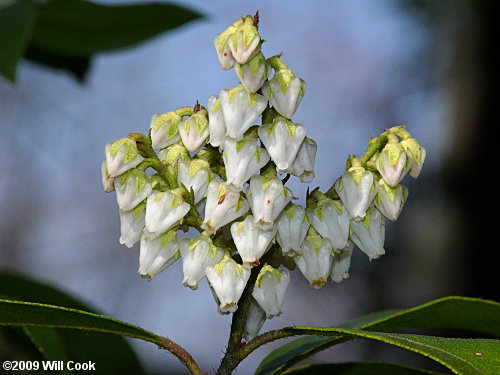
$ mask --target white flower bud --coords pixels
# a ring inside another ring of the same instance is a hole
[[[238,26],[236,30],[229,37],[227,42],[231,51],[233,58],[240,64],[244,64],[259,50],[258,48],[260,44],[260,36],[257,29],[253,24],[253,18],[250,16],[246,16],[242,25]]]
[[[289,203],[277,219],[276,223],[277,229],[277,234],[276,238],[282,250],[283,254],[291,256],[300,253],[302,244],[307,234],[310,224],[309,220],[305,212],[305,210],[302,206]]]
[[[336,252],[332,255],[333,257],[332,266],[330,275],[333,282],[337,283],[341,282],[349,277],[349,270],[351,263],[351,258],[354,247],[354,245],[351,241],[348,245],[343,251]]]
[[[234,88],[221,90],[219,98],[221,107],[223,114],[228,136],[237,140],[241,140],[244,134],[252,125],[256,119],[260,116],[267,106],[267,99],[258,93],[252,94],[246,91],[242,85],[240,85]]]
[[[124,211],[120,210],[120,228],[121,234],[119,242],[130,248],[141,239],[142,233],[145,226],[146,204],[143,202],[132,210],[128,211]]]
[[[182,257],[184,278],[183,279],[182,284],[194,290],[198,288],[198,284],[205,276],[205,271],[208,266],[212,266],[218,263],[223,259],[224,251],[214,245],[209,237],[203,236],[199,236],[191,239],[184,239],[179,242],[180,252]]]
[[[375,208],[371,207],[366,213],[365,218],[361,221],[351,221],[351,227],[352,231],[351,236],[351,240],[368,256],[370,260],[379,258],[380,256],[385,254],[384,244],[385,236],[385,223],[381,213]]]
[[[161,150],[158,154],[159,159],[169,164],[173,164],[179,161],[190,161],[191,159],[189,152],[183,144],[173,144],[165,149]]]
[[[235,64],[235,71],[241,83],[248,92],[253,93],[257,92],[262,86],[268,78],[270,70],[270,66],[263,54],[260,52],[257,54],[245,64],[242,65],[238,63]]]
[[[213,42],[217,55],[220,64],[223,69],[227,70],[231,69],[234,65],[235,61],[232,54],[228,43],[228,39],[236,30],[238,26],[232,25],[225,30],[225,31],[221,33],[216,35]]]
[[[286,290],[290,282],[290,277],[289,272],[286,268],[276,269],[269,265],[265,265],[261,270],[258,276],[252,295],[262,308],[265,311],[267,319],[270,319],[281,314],[282,312],[282,307]]]
[[[385,145],[376,161],[377,170],[378,170],[387,184],[393,187],[397,186],[399,184],[411,167],[411,164],[403,147],[400,143],[390,142]]]
[[[146,231],[141,239],[139,263],[140,264],[138,272],[141,276],[149,280],[164,270],[180,258],[179,246],[176,233],[175,231],[168,231],[155,239],[151,239]]]
[[[207,278],[215,292],[220,302],[219,306],[222,313],[230,312],[233,313],[238,309],[238,302],[242,294],[250,275],[250,270],[244,268],[238,264],[227,254],[221,259],[223,260],[214,266],[208,266],[205,271]]]
[[[209,120],[209,129],[210,139],[209,141],[211,145],[215,147],[219,147],[223,148],[224,141],[226,138],[226,131],[227,133],[224,117],[221,108],[220,100],[218,95],[213,95],[209,97],[207,104]]]
[[[344,172],[342,176],[335,182],[335,189],[340,198],[350,214],[351,218],[355,220],[360,220],[365,217],[366,212],[373,200],[378,190],[378,182],[375,180],[373,172],[366,170],[360,166],[352,166],[349,170]]]
[[[135,207],[152,193],[152,183],[148,180],[145,172],[138,169],[131,169],[115,179],[114,183],[116,192],[117,203],[121,210],[128,211]]]
[[[293,194],[291,190],[283,186],[282,181],[277,177],[261,175],[255,175],[250,180],[250,186],[246,194],[251,206],[255,222],[263,229],[268,229],[272,227],[274,221],[279,215],[288,203],[292,200]]]
[[[319,200],[316,206],[313,210],[307,210],[307,214],[311,222],[311,224],[321,236],[330,240],[332,245],[335,250],[341,250],[348,246],[349,231],[350,225],[350,217],[349,213],[341,201],[329,199],[325,197]]]
[[[401,212],[408,195],[408,190],[405,186],[400,184],[395,187],[392,187],[387,184],[384,179],[379,179],[379,189],[376,197],[374,201],[375,205],[385,217],[392,221],[396,221],[399,216]]]
[[[265,146],[271,158],[276,165],[279,173],[283,172],[291,168],[300,147],[305,137],[306,131],[304,125],[295,123],[278,115],[272,123],[263,125],[258,128],[258,133],[259,137]]]
[[[106,160],[104,160],[101,165],[102,184],[105,192],[111,192],[115,190],[114,185],[114,180],[115,178],[110,176],[107,169],[107,164]]]
[[[289,119],[291,118],[297,109],[306,91],[306,82],[298,77],[289,69],[281,69],[276,72],[272,79],[264,84],[262,88],[262,92],[267,98],[279,114]]]
[[[242,259],[244,267],[249,269],[260,264],[259,260],[269,248],[270,245],[276,233],[276,228],[274,227],[268,230],[264,230],[255,224],[253,216],[249,215],[241,222],[236,222],[231,225],[231,234],[237,249]]]
[[[240,193],[231,191],[215,176],[208,186],[207,201],[205,208],[205,214],[202,228],[208,232],[206,233],[213,233],[219,228],[245,214],[249,209],[249,204],[245,198]]]
[[[266,315],[264,311],[257,302],[252,298],[244,331],[243,332],[243,337],[247,342],[251,340],[257,336],[263,325],[266,319]]]
[[[225,166],[227,179],[226,184],[231,190],[238,191],[242,191],[244,183],[248,181],[250,177],[259,172],[260,169],[266,165],[270,158],[266,150],[259,147],[257,143],[257,138],[256,131],[248,131],[241,141],[236,141],[230,138],[226,139],[224,146],[223,160]]]
[[[136,167],[142,160],[142,158],[139,154],[136,143],[133,139],[126,137],[114,142],[106,143],[105,149],[107,168],[109,176],[116,177],[131,169]]]
[[[161,114],[154,114],[151,119],[150,125],[151,133],[152,148],[155,150],[160,150],[180,141],[180,134],[179,136],[178,126],[182,119],[183,118],[173,111]]]
[[[185,120],[179,123],[178,127],[181,138],[183,143],[186,147],[188,151],[193,152],[199,149],[205,141],[209,134],[207,114],[206,110],[200,110]]]
[[[155,238],[168,230],[178,223],[188,212],[191,206],[183,200],[179,193],[174,190],[170,191],[160,192],[154,192],[147,198],[146,215],[146,219],[145,219],[147,231],[151,233],[151,237]]]
[[[199,159],[195,159],[190,162],[179,162],[178,179],[179,184],[183,184],[189,191],[192,187],[194,194],[194,203],[197,204],[206,194],[208,187],[209,180],[212,178],[212,174],[209,163],[204,160]]]
[[[305,183],[309,183],[314,179],[315,175],[314,170],[316,154],[317,150],[317,146],[315,141],[307,137],[303,141],[291,166],[287,172],[295,176],[299,177],[300,181]]]
[[[426,155],[426,149],[420,145],[416,139],[412,138],[408,138],[401,141],[401,144],[405,150],[410,162],[410,167],[409,174],[414,178],[418,177],[425,161]]]
[[[293,258],[299,269],[304,276],[309,282],[311,287],[315,289],[319,289],[325,286],[331,270],[332,260],[332,244],[327,238],[323,238],[315,232],[312,226],[309,231],[309,235],[305,239],[302,245],[301,254],[297,254]]]

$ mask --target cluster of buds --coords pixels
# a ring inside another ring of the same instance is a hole
[[[149,280],[181,258],[184,277],[181,284],[195,290],[206,276],[220,313],[235,313],[254,268],[255,274],[244,337],[248,340],[257,335],[265,320],[281,314],[285,293],[290,281],[289,271],[297,267],[314,289],[324,287],[329,277],[336,283],[348,277],[352,251],[355,244],[373,260],[384,253],[384,216],[392,220],[397,219],[407,195],[407,189],[399,183],[406,173],[418,176],[425,158],[425,151],[403,127],[396,127],[371,140],[367,151],[361,159],[349,157],[346,171],[324,195],[317,188],[307,195],[306,208],[292,202],[293,192],[284,185],[291,174],[306,183],[313,181],[316,143],[307,137],[304,125],[293,122],[292,118],[306,92],[306,84],[291,71],[278,55],[266,59],[261,51],[262,40],[258,31],[258,15],[242,17],[213,40],[217,55],[223,70],[234,68],[240,83],[237,87],[224,89],[209,98],[206,108],[198,104],[155,115],[151,119],[149,134],[132,133],[127,137],[105,145],[106,160],[102,163],[102,179],[105,192],[116,191],[121,221],[120,243],[130,247],[140,241],[139,274]],[[191,227],[199,231],[195,238],[180,238],[179,232],[187,232]],[[277,174],[286,174],[283,180]]]

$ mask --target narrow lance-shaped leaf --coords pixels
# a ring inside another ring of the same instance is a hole
[[[395,310],[376,312],[350,322],[341,326],[343,328],[354,328],[367,330],[394,331],[403,329],[426,328],[459,329],[479,332],[494,336],[500,336],[500,326],[497,321],[500,314],[500,304],[490,301],[478,299],[459,297],[446,297],[406,310]],[[346,337],[323,337],[309,336],[292,341],[276,349],[263,359],[255,373],[259,375],[280,373],[294,364],[320,351],[345,341]]]
[[[352,362],[348,363],[340,363],[324,364],[306,365],[296,369],[287,371],[285,374],[301,375],[329,375],[333,374],[338,375],[372,375],[376,374],[391,375],[442,375],[440,373],[393,363],[381,362]]]

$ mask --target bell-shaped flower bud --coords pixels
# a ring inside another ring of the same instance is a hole
[[[379,179],[379,189],[376,197],[374,201],[375,205],[384,216],[390,220],[396,221],[400,214],[408,195],[408,190],[405,186],[400,184],[395,187],[392,187],[387,184],[384,179]]]
[[[212,266],[218,263],[223,259],[224,251],[213,244],[210,238],[202,235],[199,236],[191,239],[184,239],[179,242],[180,252],[182,257],[184,278],[183,279],[182,284],[194,290],[198,288],[198,284],[205,276],[205,271],[208,266]]]
[[[154,114],[151,119],[150,125],[151,133],[152,148],[155,150],[160,150],[180,141],[180,137],[178,127],[183,118],[173,111],[162,114]]]
[[[190,162],[180,162],[178,172],[178,182],[183,184],[188,190],[193,189],[194,195],[194,203],[197,204],[206,194],[209,182],[213,175],[210,169],[209,163],[201,159],[195,159]]]
[[[134,210],[126,211],[120,210],[120,228],[121,234],[119,242],[130,248],[141,239],[142,233],[145,226],[146,202],[142,202],[133,209]]]
[[[250,15],[243,18],[243,24],[237,27],[237,29],[228,37],[228,42],[232,55],[235,61],[240,64],[244,64],[252,58],[259,49],[260,45],[260,36],[257,29],[253,23],[253,19]]]
[[[181,138],[183,143],[186,147],[189,152],[193,152],[199,149],[205,141],[209,134],[207,111],[205,110],[200,110],[185,120],[179,123],[178,127]]]
[[[228,189],[220,179],[214,176],[208,187],[207,198],[205,209],[205,214],[202,228],[207,231],[208,234],[213,233],[219,228],[227,224],[245,214],[250,208],[249,204],[245,198],[238,192],[234,192]]]
[[[289,168],[288,172],[293,175],[299,177],[300,181],[304,183],[309,183],[314,179],[315,175],[314,170],[316,154],[317,150],[317,146],[315,141],[307,137],[305,137],[290,168]]]
[[[348,245],[350,222],[350,214],[340,200],[333,200],[323,196],[317,203],[314,209],[307,210],[307,214],[311,222],[311,224],[321,236],[330,240],[332,245],[335,250],[341,250],[347,247]]]
[[[223,145],[226,138],[226,132],[227,132],[224,118],[219,97],[218,95],[213,95],[208,98],[207,104],[209,121],[209,133],[210,137],[209,141],[211,145],[215,147],[219,147],[223,148]]]
[[[351,227],[352,231],[351,236],[351,240],[368,256],[370,260],[379,258],[380,256],[385,254],[384,244],[385,236],[385,223],[382,214],[375,208],[371,207],[367,212],[365,218],[361,221],[351,221]]]
[[[269,265],[265,265],[260,271],[252,294],[255,299],[266,313],[267,320],[282,314],[282,307],[286,290],[290,282],[290,277],[289,272],[286,268],[276,269]]]
[[[318,289],[325,286],[331,270],[332,260],[331,254],[333,249],[330,240],[326,238],[323,238],[311,227],[302,245],[301,253],[294,256],[294,260],[302,274],[309,281],[311,288]]]
[[[237,140],[241,140],[244,134],[261,114],[267,106],[267,99],[258,93],[252,94],[246,91],[242,85],[240,85],[234,88],[221,90],[219,98],[228,136]]]
[[[276,238],[282,250],[283,254],[290,256],[300,253],[302,244],[307,234],[307,232],[310,226],[310,222],[306,214],[305,210],[302,206],[289,203],[276,220],[277,232]]]
[[[135,207],[152,193],[152,183],[148,179],[145,172],[139,169],[133,168],[115,179],[115,186],[117,202],[121,210],[128,211]]]
[[[220,303],[219,307],[222,313],[230,312],[233,313],[238,309],[238,302],[242,294],[250,275],[251,271],[238,264],[231,258],[229,254],[226,254],[221,262],[213,266],[208,266],[205,271],[207,278],[216,294]]]
[[[405,150],[410,162],[410,167],[409,174],[414,178],[418,177],[425,161],[426,155],[426,149],[420,145],[416,139],[412,138],[408,138],[401,141],[401,144]]]
[[[241,83],[248,92],[253,93],[257,92],[262,86],[268,78],[270,70],[270,65],[261,52],[257,54],[245,64],[235,63],[235,71]]]
[[[268,151],[272,160],[276,165],[279,173],[287,170],[291,168],[300,147],[305,137],[306,133],[304,125],[295,123],[278,115],[271,124],[266,124],[259,127],[258,132],[259,137]]]
[[[238,191],[242,191],[244,183],[248,181],[251,177],[259,172],[259,170],[267,164],[270,158],[266,150],[261,148],[257,143],[257,131],[253,128],[246,133],[241,141],[236,141],[230,138],[226,139],[224,146],[223,160],[225,167],[227,179],[226,184],[231,190]]]
[[[114,186],[114,182],[115,178],[110,176],[107,169],[107,163],[105,159],[102,163],[101,168],[102,182],[103,188],[105,192],[111,192],[115,190]]]
[[[136,167],[142,160],[137,148],[136,142],[132,139],[127,137],[114,142],[106,143],[105,149],[107,168],[109,176],[116,177],[131,169]]]
[[[376,166],[382,177],[390,186],[394,187],[398,185],[412,166],[403,147],[399,142],[389,142],[384,147],[378,156],[376,162]]]
[[[236,23],[228,27],[225,31],[221,33],[216,35],[213,42],[219,62],[221,66],[224,70],[229,70],[234,66],[235,62],[229,46],[228,40],[231,35],[237,30],[237,26],[242,23],[239,19]]]
[[[159,192],[154,192],[147,198],[146,215],[146,219],[145,219],[147,231],[151,233],[151,237],[155,238],[170,229],[180,221],[188,212],[190,208],[190,205],[184,201],[180,193],[175,190],[169,190],[171,191]]]
[[[291,118],[297,109],[306,91],[306,82],[298,77],[289,69],[280,69],[275,74],[272,79],[264,84],[262,88],[262,92],[267,98],[277,112],[283,116],[289,119]]]
[[[169,164],[173,164],[179,161],[190,161],[191,159],[189,152],[183,144],[174,144],[162,150],[157,154],[160,160]]]
[[[140,249],[139,264],[140,264],[138,272],[141,276],[149,280],[164,270],[180,258],[179,246],[176,233],[177,232],[171,230],[154,239],[150,238],[145,232],[141,240]]]
[[[252,298],[244,331],[243,332],[243,337],[247,342],[251,340],[257,336],[263,325],[266,319],[266,314],[257,302]]]
[[[333,257],[332,266],[330,275],[333,282],[337,283],[341,282],[349,277],[349,270],[351,263],[351,258],[354,247],[354,244],[350,241],[349,244],[343,251],[336,252],[332,255]]]
[[[242,259],[244,267],[249,269],[260,264],[259,260],[269,248],[272,240],[276,234],[276,228],[274,227],[268,230],[264,230],[255,224],[253,216],[249,214],[244,221],[236,222],[231,225],[231,234],[237,249]]]
[[[352,219],[356,220],[360,220],[365,217],[366,211],[371,204],[378,190],[378,183],[375,178],[373,172],[366,170],[359,164],[359,160],[353,159],[353,166],[349,170],[344,172],[342,176],[335,182],[335,189],[341,200],[349,212]]]
[[[282,182],[278,177],[270,175],[266,175],[255,175],[250,180],[250,186],[246,194],[250,203],[255,222],[263,229],[269,229],[273,227],[274,220],[278,217],[288,203],[292,200],[293,194],[291,190],[283,186]]]

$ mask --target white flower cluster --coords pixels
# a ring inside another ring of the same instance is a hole
[[[355,244],[373,260],[383,254],[384,224],[382,214],[393,221],[397,218],[407,195],[407,189],[399,183],[407,172],[416,178],[425,159],[425,151],[403,127],[395,127],[370,142],[369,151],[373,154],[360,159],[349,158],[349,168],[325,195],[316,188],[307,198],[307,208],[291,203],[293,193],[276,174],[283,173],[296,176],[303,182],[312,182],[317,143],[306,137],[305,126],[291,120],[306,91],[306,84],[289,69],[277,55],[266,60],[261,51],[261,41],[255,17],[245,16],[215,37],[214,44],[222,69],[235,69],[241,85],[223,90],[208,99],[207,106],[184,107],[151,117],[149,136],[136,133],[106,145],[101,175],[105,192],[116,191],[121,220],[121,243],[129,247],[140,241],[139,274],[149,280],[181,258],[184,276],[182,284],[194,290],[206,275],[220,313],[234,313],[254,268],[254,284],[244,336],[248,340],[257,335],[265,320],[281,314],[285,292],[290,281],[289,271],[297,266],[313,288],[325,287],[329,276],[336,283],[348,277],[351,255]],[[177,233],[190,227],[197,229],[199,236],[179,239]],[[260,116],[263,124],[255,125]]]

